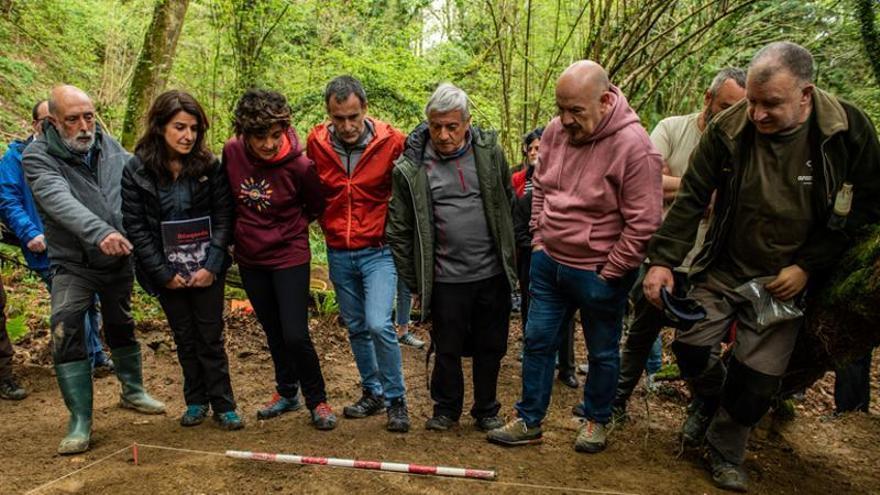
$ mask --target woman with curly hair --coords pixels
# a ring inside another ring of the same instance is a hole
[[[123,173],[122,186],[124,226],[133,245],[139,283],[151,295],[157,296],[171,327],[184,377],[184,396],[187,407],[180,421],[182,426],[194,426],[202,423],[211,408],[220,427],[229,430],[242,429],[243,423],[236,411],[224,342],[223,310],[225,273],[231,262],[228,252],[232,231],[233,205],[227,181],[221,164],[205,146],[205,133],[208,128],[206,115],[197,101],[185,92],[172,90],[158,96],[149,109],[147,127]],[[196,242],[176,242],[194,231],[186,229],[197,229]],[[174,236],[168,236],[173,229],[178,229]]]
[[[308,329],[309,271],[310,255],[308,225],[323,212],[325,205],[314,163],[305,156],[295,131],[291,126],[291,111],[284,96],[273,91],[251,89],[241,97],[234,112],[235,135],[223,148],[223,161],[235,200],[236,210],[234,256],[239,266],[243,285],[266,335],[275,368],[276,392],[270,402],[257,413],[259,419],[267,419],[301,408],[297,393],[300,386],[314,426],[321,430],[334,429],[337,420],[327,402],[325,385],[317,354],[313,346]]]

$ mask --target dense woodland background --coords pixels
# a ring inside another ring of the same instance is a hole
[[[511,161],[519,161],[518,142],[524,132],[549,120],[554,113],[553,90],[556,77],[571,61],[587,57],[601,62],[630,99],[648,129],[664,116],[699,110],[703,90],[718,67],[746,64],[757,47],[773,40],[789,39],[807,46],[817,58],[818,84],[861,105],[876,122],[880,117],[880,3],[876,0],[591,0],[480,0],[0,0],[0,142],[25,134],[31,105],[59,81],[74,84],[92,94],[105,127],[131,147],[150,99],[161,90],[174,87],[191,91],[203,104],[211,117],[210,144],[216,152],[231,133],[230,110],[245,87],[261,86],[280,90],[288,97],[295,112],[295,125],[302,136],[324,117],[321,89],[332,76],[350,72],[366,84],[372,114],[408,131],[421,120],[423,104],[438,82],[452,81],[471,94],[477,123],[500,130]]]

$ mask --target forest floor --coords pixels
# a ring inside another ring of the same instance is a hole
[[[38,493],[137,494],[184,493],[421,493],[442,495],[484,493],[716,493],[696,452],[679,453],[677,429],[684,416],[686,396],[680,383],[665,383],[662,392],[646,397],[639,387],[630,404],[631,420],[613,431],[607,451],[597,455],[576,454],[572,447],[578,424],[569,411],[582,394],[556,382],[542,445],[508,449],[490,444],[465,416],[457,429],[446,433],[428,432],[423,426],[432,409],[425,383],[424,352],[406,348],[403,355],[413,429],[409,434],[394,434],[384,431],[385,414],[357,421],[341,418],[342,407],[359,397],[358,376],[344,330],[332,317],[312,320],[312,334],[320,356],[331,403],[341,420],[336,430],[322,433],[310,427],[305,409],[267,421],[258,421],[254,413],[273,393],[272,364],[262,333],[253,316],[237,313],[228,317],[227,345],[234,391],[247,428],[234,432],[221,431],[209,421],[195,428],[182,428],[177,421],[183,409],[181,373],[166,324],[139,325],[139,337],[144,346],[147,390],[167,404],[167,416],[143,416],[118,407],[119,386],[114,376],[96,379],[93,447],[83,455],[63,458],[54,452],[66,429],[67,414],[53,376],[45,331],[32,333],[17,344],[16,370],[31,395],[22,402],[0,401],[0,493],[23,493],[79,469],[85,469],[42,489]],[[779,494],[880,493],[880,412],[875,405],[870,414],[854,413],[830,421],[825,417],[832,409],[833,376],[829,374],[807,392],[794,420],[754,432],[746,463],[753,493]],[[226,449],[443,465],[497,470],[498,481],[476,481],[368,471],[235,460],[221,456]],[[513,320],[509,351],[502,368],[498,391],[505,415],[510,416],[520,389],[518,350],[519,321]],[[134,465],[130,449],[87,468],[91,464],[136,442],[192,451],[175,451],[139,448],[139,465]],[[583,362],[583,343],[578,341],[578,359]],[[876,388],[879,371],[875,361],[873,382]],[[425,339],[428,331],[422,326],[417,332]]]

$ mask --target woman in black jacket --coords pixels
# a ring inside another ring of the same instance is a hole
[[[236,411],[225,350],[223,313],[225,272],[231,262],[227,249],[231,239],[234,207],[224,169],[203,142],[209,123],[199,103],[188,93],[171,90],[157,97],[148,113],[148,125],[124,171],[122,180],[123,220],[128,237],[134,245],[137,279],[145,291],[158,298],[171,327],[184,377],[184,394],[187,408],[179,423],[185,427],[202,424],[211,407],[219,427],[230,430],[241,429],[243,424]]]

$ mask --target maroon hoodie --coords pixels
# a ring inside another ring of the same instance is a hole
[[[292,127],[288,129],[287,137],[290,141],[290,151],[282,158],[269,162],[258,158],[248,151],[243,136],[232,137],[224,146],[222,157],[236,205],[236,216],[234,234],[234,257],[242,267],[282,269],[300,265],[310,261],[308,224],[323,212],[325,205],[319,179],[312,161],[304,155],[296,133]]]
[[[644,258],[648,241],[660,224],[662,199],[661,174],[662,158],[619,89],[613,86],[611,90],[615,97],[612,108],[599,123],[587,142],[581,145],[571,145],[558,117],[553,119],[542,136],[540,146],[540,160],[533,175],[533,206],[530,226],[533,232],[533,245],[543,247],[550,256],[560,263],[585,270],[601,269],[602,277],[614,279],[639,266]]]

